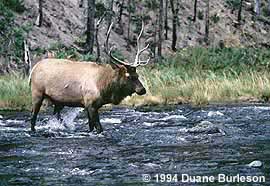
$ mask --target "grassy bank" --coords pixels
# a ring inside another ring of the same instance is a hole
[[[31,93],[30,88],[28,85],[27,78],[25,78],[19,75],[7,75],[5,76],[0,76],[0,110],[5,109],[19,109],[21,110],[26,109],[30,109],[31,103]]]
[[[133,96],[124,100],[123,104],[132,105],[144,105],[167,104],[190,103],[196,105],[200,105],[218,102],[234,102],[268,100],[270,96],[270,72],[269,68],[270,62],[270,51],[266,49],[213,49],[196,48],[192,49],[186,49],[179,51],[176,55],[168,57],[160,64],[152,64],[146,67],[140,67],[139,72],[140,76],[148,92],[146,96]],[[27,83],[27,79],[19,76],[13,76],[0,76],[0,108],[16,108],[29,109],[31,104],[30,89]]]
[[[219,75],[212,73],[209,78],[205,78],[205,75],[198,74],[194,71],[195,75],[190,76],[185,79],[178,76],[171,76],[164,80],[165,75],[163,70],[156,70],[158,69],[149,71],[143,70],[142,75],[148,90],[148,96],[142,97],[137,96],[127,99],[125,103],[135,105],[140,105],[171,104],[190,103],[196,105],[204,105],[210,103],[220,103],[239,102],[260,101],[262,100],[267,101],[270,96],[270,73],[266,72],[247,72],[237,76],[223,75]]]
[[[185,49],[180,51],[175,55],[168,58],[161,64],[156,64],[151,67],[139,69],[141,76],[148,90],[148,96],[144,97],[140,97],[136,96],[126,100],[127,104],[136,104],[140,105],[147,104],[166,104],[189,103],[196,105],[201,105],[211,103],[215,103],[253,101],[260,101],[258,100],[268,101],[270,94],[270,72],[269,68],[270,62],[270,49],[254,49],[234,48],[216,49],[194,48],[192,49]]]

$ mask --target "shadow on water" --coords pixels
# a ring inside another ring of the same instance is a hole
[[[138,110],[123,108],[115,108],[110,112],[101,113],[101,122],[105,130],[102,134],[89,133],[86,119],[80,109],[65,110],[64,119],[62,124],[49,114],[41,114],[38,120],[37,133],[33,134],[29,130],[29,123],[24,121],[28,120],[29,113],[8,113],[0,115],[0,185],[140,185],[158,185],[153,177],[157,174],[178,174],[178,179],[184,174],[217,177],[218,174],[253,176],[266,176],[266,183],[239,183],[235,185],[270,185],[270,106],[257,106],[241,105],[243,106],[213,106],[199,109],[186,106],[180,106],[164,110],[149,109]],[[177,183],[159,183],[163,185],[230,185],[230,183],[181,183],[179,179]],[[246,165],[257,159],[264,164],[260,167],[250,167]],[[143,183],[142,174],[148,174],[152,176],[152,180],[147,183]]]

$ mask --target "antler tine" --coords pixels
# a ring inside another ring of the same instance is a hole
[[[106,36],[105,49],[106,54],[109,55],[109,44],[108,43],[110,34],[113,24],[113,22],[112,22],[107,32]]]
[[[135,62],[134,62],[133,66],[137,67],[141,65],[145,65],[148,64],[149,60],[150,62],[151,57],[148,57],[150,58],[146,61],[142,61],[140,60],[140,56],[143,52],[149,48],[150,44],[146,44],[148,45],[142,49],[140,49],[140,40],[144,30],[144,23],[142,20],[142,28],[139,35],[137,39],[137,53],[135,58]],[[143,64],[144,63],[146,64]]]
[[[138,34],[137,43],[137,51],[134,64],[132,65],[135,66],[139,66],[139,62],[140,48],[140,39],[143,33],[144,27],[144,23],[142,20],[142,26],[139,36]]]
[[[137,39],[137,49],[138,47],[137,51],[141,50],[140,49],[140,39],[143,33],[144,29],[144,21],[142,21],[142,27],[139,35]]]
[[[114,47],[115,46],[112,46],[109,52],[109,56],[114,60],[121,64],[128,66],[130,66],[132,65],[128,63],[117,58],[112,55],[112,51]],[[113,60],[112,62],[114,63]]]
[[[111,56],[109,57],[121,64],[128,66],[130,66],[130,64],[117,58],[112,55],[112,51],[114,47],[113,45],[109,50],[109,45],[108,41],[109,41],[110,34],[113,24],[113,22],[112,22],[108,30],[106,38],[105,46],[105,50],[107,54],[107,55]],[[114,63],[113,60],[112,62]]]

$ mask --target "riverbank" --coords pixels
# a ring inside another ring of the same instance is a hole
[[[122,104],[131,106],[136,105],[161,105],[189,103],[195,105],[203,105],[211,103],[217,103],[267,101],[270,97],[270,71],[268,70],[270,63],[270,51],[266,49],[245,49],[241,48],[229,49],[216,49],[194,48],[192,49],[184,49],[180,51],[175,55],[169,57],[160,64],[151,64],[146,67],[142,67],[138,69],[142,81],[147,90],[147,96],[133,96],[124,100]],[[28,86],[27,79],[17,75],[0,76],[0,108],[11,109],[30,110],[31,104],[31,100],[30,87]]]

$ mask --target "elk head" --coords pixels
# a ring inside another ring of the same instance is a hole
[[[146,92],[146,90],[140,81],[137,73],[136,70],[137,67],[147,65],[150,60],[150,56],[147,60],[143,61],[140,60],[140,57],[144,51],[145,51],[149,48],[149,44],[147,44],[144,48],[140,49],[140,39],[143,33],[144,29],[144,24],[142,21],[142,28],[139,35],[137,39],[137,52],[136,54],[135,61],[132,63],[127,62],[119,59],[115,57],[112,53],[114,46],[112,46],[109,50],[108,42],[113,23],[110,26],[108,30],[105,45],[105,50],[106,54],[111,58],[110,62],[112,62],[115,67],[119,72],[120,76],[119,77],[119,82],[124,89],[127,95],[131,95],[132,93],[136,93],[139,95],[144,95]]]

